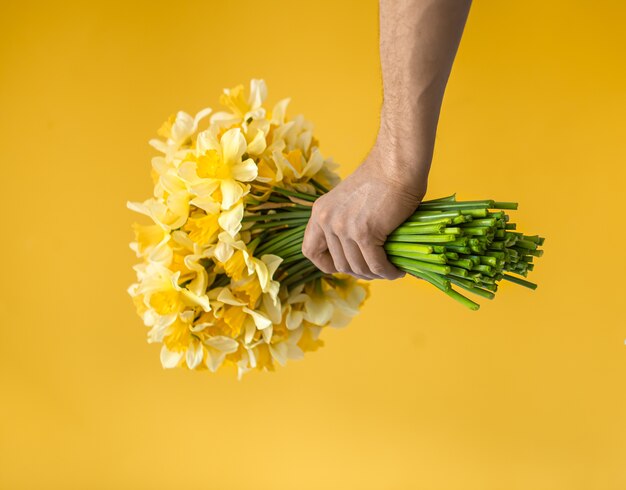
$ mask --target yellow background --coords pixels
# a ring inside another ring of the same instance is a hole
[[[0,459],[0,489],[308,489],[609,490],[626,488],[626,323],[624,319],[624,188],[626,91],[624,2],[481,1],[474,4],[445,98],[429,191],[432,198],[458,191],[460,198],[492,198],[522,203],[515,219],[525,231],[547,235],[546,252],[531,277],[541,286],[534,292],[505,283],[497,299],[473,313],[416,279],[373,284],[371,299],[347,329],[325,333],[325,348],[272,374],[251,374],[241,382],[228,376],[162,370],[156,345],[149,345],[126,288],[134,279],[131,222],[139,218],[124,207],[127,200],[142,200],[151,194],[149,140],[169,113],[216,107],[220,90],[259,76],[268,82],[270,103],[291,95],[290,114],[302,113],[315,123],[324,154],[336,157],[345,176],[356,167],[375,137],[381,95],[376,1],[330,1],[306,2],[179,1],[47,3],[3,2],[0,7],[0,146],[2,234]]]

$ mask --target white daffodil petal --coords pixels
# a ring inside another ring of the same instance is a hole
[[[150,140],[149,141],[149,145],[156,149],[156,150],[161,152],[167,154],[170,152],[170,146],[166,143],[158,139],[152,139]]]
[[[148,207],[145,202],[141,203],[142,202],[135,202],[127,201],[127,208],[138,213],[151,217],[151,213]]]
[[[220,292],[217,298],[217,300],[223,303],[231,305],[241,306],[247,304],[239,300],[235,297],[230,289],[225,287]]]
[[[268,328],[261,330],[263,341],[264,342],[268,344],[272,341],[271,340],[273,333],[273,325],[270,325]]]
[[[206,295],[198,295],[192,292],[185,288],[181,289],[181,294],[186,298],[193,304],[196,305],[201,306],[204,311],[207,312],[211,311],[210,301]]]
[[[242,182],[249,182],[254,180],[257,176],[258,172],[258,168],[256,164],[253,159],[249,158],[243,162],[235,164],[232,168],[232,174],[235,179]]]
[[[195,333],[203,331],[204,329],[213,325],[213,323],[207,322],[202,322],[204,323],[200,323],[190,326],[190,330]]]
[[[289,330],[294,330],[300,327],[304,318],[304,312],[300,311],[289,308],[288,312],[285,319],[286,325]]]
[[[219,240],[215,248],[214,254],[216,259],[221,262],[224,263],[229,260],[233,256],[234,250],[231,243],[223,239],[222,234],[220,234],[218,240]]]
[[[273,297],[269,294],[263,294],[262,299],[263,309],[265,314],[269,317],[272,322],[277,324],[281,322],[282,314],[281,302],[279,298]]]
[[[210,128],[199,133],[197,137],[196,147],[196,151],[198,156],[203,155],[206,151],[211,150],[219,150],[220,146],[219,142],[213,129]],[[216,115],[215,113],[211,118],[211,121]]]
[[[207,195],[203,196],[199,196],[190,201],[190,204],[202,209],[208,214],[215,214],[219,211],[221,206],[220,203],[214,200],[211,195]]]
[[[179,318],[185,323],[191,323],[196,313],[192,310],[185,310],[179,314]]]
[[[240,200],[244,193],[242,186],[234,180],[230,179],[225,179],[220,182],[220,188],[222,195],[222,209],[227,210],[231,208],[236,202]]]
[[[229,337],[223,336],[216,336],[205,340],[205,344],[218,351],[228,354],[233,353],[237,351],[239,345],[237,341]]]
[[[311,177],[315,175],[322,167],[324,163],[323,157],[316,147],[312,153],[310,158],[303,169],[302,174]]]
[[[176,116],[175,120],[171,128],[170,133],[170,139],[179,145],[184,142],[185,139],[193,133],[194,129],[193,119],[190,115],[183,111],[179,111]]]
[[[252,79],[250,83],[250,93],[248,103],[253,110],[259,108],[263,103],[267,96],[267,85],[263,79]]]
[[[222,149],[222,156],[224,161],[227,165],[232,166],[242,161],[240,160],[246,149],[246,142],[245,138],[241,132],[240,128],[232,128],[224,133],[224,134],[221,138],[220,142]]]
[[[227,211],[223,211],[218,219],[218,222],[221,228],[228,232],[231,236],[235,236],[241,228],[241,221],[243,217],[243,213],[244,209],[242,202],[239,202]]]
[[[200,343],[196,343],[195,347],[193,344],[187,349],[186,356],[186,363],[189,369],[195,369],[201,362],[203,358],[203,348]]]
[[[252,318],[248,317],[247,316],[244,325],[244,341],[247,345],[248,344],[253,340],[255,332],[256,332],[256,327]]]
[[[207,351],[206,364],[211,372],[216,372],[219,368],[225,358],[226,354],[217,350],[209,348]]]
[[[194,118],[194,128],[197,129],[197,127],[200,121],[206,117],[212,112],[212,108],[205,108],[198,112]]]
[[[245,307],[244,306],[243,311],[251,316],[257,328],[260,330],[266,329],[272,325],[272,321],[263,314]]]
[[[265,135],[262,131],[257,131],[252,141],[248,144],[246,152],[250,155],[256,156],[262,154],[265,149],[267,145]]]
[[[253,261],[255,271],[258,277],[259,283],[264,293],[269,283],[270,278],[268,270],[266,264],[262,260],[252,257],[252,263]]]
[[[287,107],[290,101],[290,98],[286,98],[281,100],[274,106],[272,110],[272,114],[271,123],[279,126],[284,124],[285,120]]]
[[[272,278],[277,269],[283,260],[281,257],[274,255],[270,254],[266,254],[261,256],[261,260],[266,264],[268,272],[270,278]]]
[[[254,349],[246,349],[249,359],[249,364],[251,368],[255,368],[257,364],[256,363],[256,356],[254,352]]]
[[[285,342],[280,342],[275,344],[270,344],[269,349],[272,356],[281,366],[285,365],[287,361],[288,347]]]
[[[325,298],[309,298],[305,303],[305,314],[304,318],[308,321],[319,326],[324,326],[331,319],[334,310],[333,305]]]
[[[304,353],[300,347],[298,345],[289,343],[287,346],[287,355],[288,359],[297,360],[303,359],[304,357]]]
[[[177,366],[183,355],[183,352],[173,352],[167,349],[166,345],[163,345],[160,352],[160,358],[163,368],[173,368]]]

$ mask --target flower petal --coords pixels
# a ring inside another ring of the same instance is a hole
[[[230,337],[222,336],[215,336],[205,340],[205,344],[219,351],[227,354],[236,352],[238,348],[238,342]]]
[[[284,124],[285,120],[286,112],[287,107],[290,101],[290,98],[285,98],[280,101],[274,106],[272,110],[272,114],[271,123],[276,125],[280,125]]]
[[[248,103],[252,110],[259,108],[263,103],[267,96],[267,85],[263,79],[251,79],[250,86],[250,93]]]
[[[285,365],[287,361],[288,347],[285,342],[279,342],[275,344],[270,344],[269,349],[272,356],[281,366]]]
[[[189,369],[195,369],[201,362],[203,358],[203,349],[202,344],[196,341],[196,345],[193,344],[188,347],[186,354],[186,362]]]
[[[237,180],[243,182],[249,182],[254,180],[257,176],[258,172],[258,168],[256,164],[252,158],[250,158],[245,161],[234,165],[232,168],[232,176]]]
[[[197,129],[197,127],[200,121],[206,117],[212,112],[212,108],[205,108],[198,112],[194,118],[194,128]]]
[[[246,142],[245,138],[241,132],[240,128],[232,128],[225,132],[220,141],[222,149],[222,156],[223,160],[227,165],[232,166],[237,163],[241,162],[241,158],[246,149]]]
[[[257,131],[257,132],[252,141],[248,144],[246,152],[250,155],[260,155],[264,151],[266,147],[266,143],[265,134],[261,131]]]
[[[261,257],[261,260],[266,264],[268,271],[269,277],[272,278],[277,269],[283,260],[281,257],[274,255],[270,254],[266,254]]]
[[[257,328],[260,330],[267,328],[272,325],[272,321],[263,314],[259,312],[250,309],[244,306],[243,311],[249,314],[253,319]]]
[[[196,154],[199,156],[203,155],[206,151],[215,150],[220,150],[220,145],[214,132],[212,129],[208,129],[203,131],[198,134],[196,145]]]
[[[217,300],[223,303],[231,305],[241,306],[247,304],[239,300],[235,297],[230,289],[224,286],[220,292],[217,298]]]
[[[173,368],[177,366],[183,355],[183,352],[173,352],[169,350],[165,345],[163,345],[160,354],[160,358],[163,368]]]
[[[305,303],[305,314],[304,318],[308,321],[319,326],[323,326],[332,318],[334,307],[327,298],[313,298],[309,297]]]
[[[207,349],[206,365],[211,372],[216,372],[224,360],[226,356],[226,354],[222,352],[212,349]]]
[[[222,195],[222,209],[227,210],[231,208],[233,204],[240,200],[244,193],[242,186],[234,180],[230,179],[223,179],[220,184],[220,188]]]
[[[218,219],[218,222],[221,228],[228,232],[231,236],[235,236],[241,228],[241,221],[243,217],[243,204],[241,201],[227,211],[223,211]]]
[[[219,202],[215,201],[211,195],[206,195],[202,196],[199,196],[189,201],[190,204],[204,210],[208,214],[215,214],[219,212],[221,206]]]

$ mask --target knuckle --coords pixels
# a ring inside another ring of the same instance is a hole
[[[307,241],[305,240],[302,245],[302,251],[303,255],[308,256],[312,254],[313,248],[311,244]]]
[[[369,240],[369,234],[365,228],[358,226],[354,226],[351,235],[357,243],[361,243],[366,242]]]
[[[345,224],[340,221],[332,224],[331,229],[331,230],[335,235],[340,236],[345,236],[346,234],[346,228]]]
[[[315,215],[319,215],[321,213],[326,211],[326,206],[324,205],[323,196],[319,198],[313,203],[313,204],[311,212]]]
[[[322,254],[320,249],[317,245],[310,242],[307,242],[302,244],[302,254],[306,257],[310,259],[316,258],[321,256]]]

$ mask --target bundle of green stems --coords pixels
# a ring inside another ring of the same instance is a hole
[[[537,285],[524,279],[534,267],[533,259],[542,255],[543,238],[537,235],[530,236],[517,231],[515,224],[510,221],[507,211],[517,209],[517,203],[490,200],[470,201],[458,201],[452,196],[422,202],[414,213],[389,236],[384,246],[390,261],[398,268],[431,284],[449,296],[472,310],[478,310],[479,304],[460,293],[453,286],[479,297],[494,299],[499,283],[503,279],[534,290]],[[253,195],[248,196],[247,210],[255,212],[243,218],[244,228],[251,232],[252,239],[249,245],[255,256],[274,254],[284,258],[274,277],[285,287],[292,288],[327,276],[302,254],[302,245],[306,224],[310,218],[313,202],[327,190],[316,184],[319,193],[315,195],[274,187],[267,201],[256,200]]]

